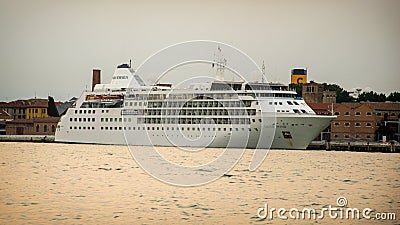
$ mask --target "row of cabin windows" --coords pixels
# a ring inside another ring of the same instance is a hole
[[[92,109],[94,110],[89,110],[83,109],[83,110],[81,109],[77,110],[79,109],[75,109],[74,112],[76,114],[95,114],[96,112],[96,110]],[[101,110],[101,113],[109,113],[109,112],[108,108],[107,110]]]
[[[355,127],[361,127],[361,123],[360,122],[356,122],[354,123]],[[372,127],[372,123],[367,123],[366,122],[365,127]],[[345,122],[344,125],[346,127],[350,127],[350,123],[349,122]],[[340,122],[334,122],[334,126],[340,126]]]
[[[198,109],[194,110],[190,109],[178,109],[174,110],[168,109],[169,110],[155,109],[147,109],[144,111],[144,115],[245,115],[249,114],[250,115],[255,115],[257,110],[253,109],[227,109],[229,110],[223,109]]]
[[[138,123],[141,124],[145,123],[146,124],[215,124],[250,124],[250,119],[248,118],[216,118],[212,119],[208,118],[138,118]]]
[[[45,125],[43,127],[43,132],[48,132],[48,127],[49,126]],[[40,132],[40,126],[38,125],[36,125],[36,131],[37,133]],[[53,124],[51,127],[51,131],[54,132],[55,132],[55,127]]]
[[[80,130],[87,130],[85,129],[90,130],[95,130],[95,127],[91,127],[87,126],[89,127],[83,126],[84,127],[78,126],[70,126],[71,131],[72,129],[77,130],[77,129]]]
[[[95,110],[87,110],[83,109],[85,110],[79,109],[81,110],[75,109],[75,114],[95,114]]]
[[[203,127],[201,130],[199,127],[173,127],[124,127],[124,130],[151,130],[155,131],[156,130],[160,130],[165,131],[163,130],[170,131],[178,130],[185,131],[201,131],[199,130],[206,131],[231,131],[234,129],[232,128],[225,128],[227,127],[221,128],[207,128]],[[104,130],[122,130],[122,127],[102,127],[99,129]],[[245,128],[243,127],[241,128],[234,128],[235,131],[239,131],[240,130],[245,131]],[[256,128],[254,128],[253,127],[254,131],[258,131],[260,129]],[[250,131],[252,131],[252,129],[250,128],[246,128]],[[73,127],[69,128],[72,129],[72,128]]]
[[[95,122],[95,118],[70,118],[70,122]]]
[[[101,118],[101,122],[122,122],[122,118]],[[128,122],[126,120],[127,118],[124,118],[124,122]],[[129,123],[130,121],[131,123],[131,118],[128,118]]]

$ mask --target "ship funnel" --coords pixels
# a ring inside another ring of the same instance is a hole
[[[94,88],[96,84],[100,84],[101,82],[100,78],[101,79],[100,75],[101,71],[102,70],[97,69],[93,69],[92,82],[92,91],[94,91]]]

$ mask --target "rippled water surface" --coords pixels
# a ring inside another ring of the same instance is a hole
[[[206,185],[194,187],[176,187],[157,180],[142,170],[132,158],[127,147],[121,146],[66,144],[18,143],[0,143],[0,224],[19,224],[23,223],[44,224],[108,224],[112,223],[127,224],[175,224],[180,223],[205,224],[237,224],[302,223],[306,224],[321,223],[363,224],[368,223],[400,223],[400,154],[340,152],[271,150],[262,165],[255,172],[249,172],[248,166],[253,150],[247,150],[237,165],[223,177]],[[320,220],[282,220],[276,217],[272,220],[260,220],[257,216],[257,210],[266,203],[271,207],[288,209],[309,207],[320,209],[329,205],[336,206],[336,199],[340,196],[346,197],[348,202],[347,207],[370,208],[378,212],[396,212],[397,221],[355,220],[333,220],[327,217]],[[175,158],[183,164],[205,162],[219,155],[221,149],[209,149],[194,161],[184,150],[181,156],[170,148],[160,148],[167,158]]]

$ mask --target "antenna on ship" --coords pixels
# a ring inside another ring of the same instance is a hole
[[[262,75],[261,79],[262,77],[261,82],[264,83],[265,71],[265,66],[264,61],[263,59],[262,71]]]
[[[224,57],[221,49],[219,45],[218,47],[218,52],[216,56],[216,60],[213,61],[216,62],[212,64],[212,66],[213,68],[216,63],[217,68],[216,75],[216,79],[219,80],[224,80],[224,70],[227,63],[227,61]]]

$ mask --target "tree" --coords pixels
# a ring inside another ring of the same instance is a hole
[[[292,83],[290,85],[289,83],[289,88],[292,89],[294,89],[296,91],[297,95],[297,97],[302,97],[302,86],[301,82],[300,84],[296,84]]]
[[[400,93],[398,92],[394,92],[390,93],[386,100],[389,101],[396,102],[400,102]]]
[[[336,102],[340,103],[343,102],[352,102],[355,100],[349,94],[349,92],[348,92],[338,85],[336,84],[331,84],[323,83],[323,90],[326,91],[335,91],[336,93]]]
[[[362,101],[379,102],[384,102],[386,101],[386,97],[385,95],[381,93],[381,94],[376,93],[376,92],[371,91],[369,92],[364,92],[360,94],[357,100],[357,101],[361,102]]]

